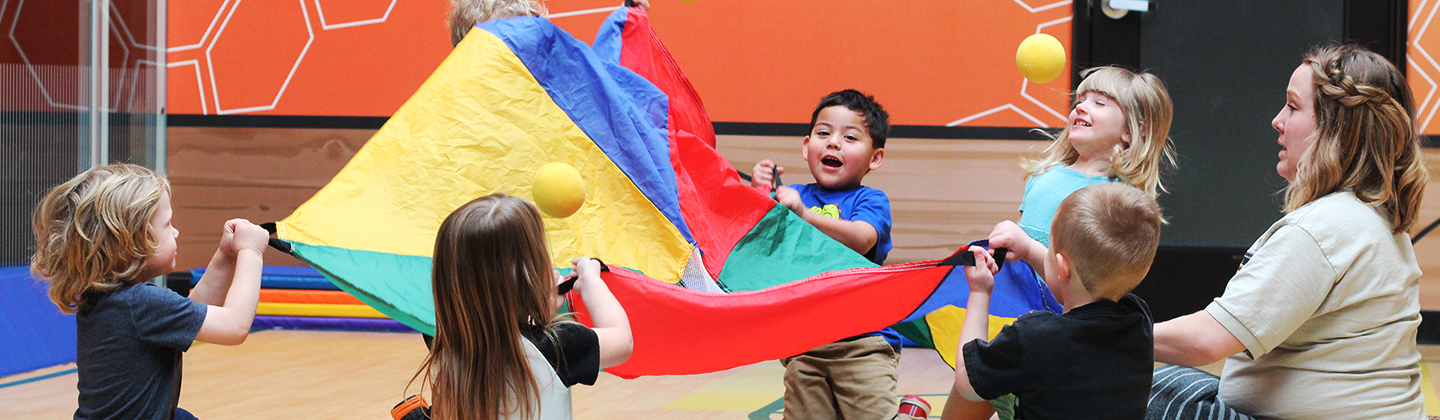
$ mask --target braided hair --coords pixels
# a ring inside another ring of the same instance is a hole
[[[1412,95],[1405,78],[1395,66],[1378,54],[1354,45],[1328,45],[1314,48],[1305,57],[1305,63],[1312,70],[1317,125],[1314,143],[1300,160],[1295,179],[1286,190],[1285,210],[1289,212],[1328,194],[1349,189],[1363,202],[1387,212],[1393,233],[1405,232],[1415,223],[1428,174],[1425,167],[1418,133],[1414,125],[1414,105]]]

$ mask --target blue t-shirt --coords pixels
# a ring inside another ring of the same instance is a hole
[[[877,242],[868,252],[864,253],[865,257],[874,263],[882,265],[892,248],[891,233],[892,222],[888,197],[880,190],[863,186],[845,190],[833,190],[814,184],[786,186],[798,191],[803,204],[812,211],[832,218],[850,221],[863,221],[876,228]],[[880,335],[894,348],[898,350],[902,345],[900,334],[890,327],[876,332],[856,337]]]
[[[892,247],[890,233],[892,224],[889,201],[885,193],[877,189],[861,186],[846,190],[831,190],[815,184],[786,186],[797,190],[804,205],[812,211],[831,218],[849,221],[864,221],[876,229],[877,240],[873,248],[863,254],[867,259],[882,266]]]
[[[1118,178],[1089,175],[1061,166],[1056,166],[1040,174],[1033,176],[1027,181],[1020,209],[1022,215],[1018,224],[1028,236],[1049,248],[1050,230],[1054,216],[1063,200],[1076,191],[1091,185],[1118,181]]]
[[[191,346],[206,316],[207,306],[150,283],[126,285],[109,294],[87,295],[87,301],[76,314],[77,334],[78,407],[74,419],[170,419],[177,407],[182,369],[182,353]]]

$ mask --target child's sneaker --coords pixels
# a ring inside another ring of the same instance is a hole
[[[928,418],[928,413],[930,409],[929,403],[919,396],[907,394],[900,398],[899,409],[899,414],[919,418]]]
[[[410,397],[395,406],[391,411],[392,419],[397,420],[425,420],[429,418],[428,408],[428,404],[424,398],[417,394]]]

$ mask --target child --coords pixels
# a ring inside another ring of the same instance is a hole
[[[882,191],[860,185],[866,174],[883,164],[885,140],[888,134],[888,115],[874,99],[855,90],[844,90],[825,96],[812,114],[810,134],[803,139],[802,153],[816,182],[808,185],[782,187],[775,191],[777,200],[826,234],[877,264],[882,264],[892,246],[890,240],[891,219],[888,199]],[[801,355],[781,360],[786,368],[784,405],[788,418],[888,418],[897,412],[898,404],[894,396],[900,347],[900,334],[889,328],[818,347]],[[767,158],[757,163],[752,170],[752,186],[762,189],[770,187],[776,173],[784,172]]]
[[[470,30],[480,23],[492,20],[523,16],[544,16],[548,14],[548,10],[538,0],[451,0],[452,9],[447,16],[447,21],[451,34],[452,46],[457,46]]]
[[[480,418],[571,419],[570,387],[578,383],[594,385],[600,369],[621,364],[631,355],[632,343],[627,315],[600,277],[600,262],[582,257],[572,260],[578,280],[573,288],[580,293],[596,328],[587,328],[556,315],[560,299],[540,215],[535,207],[522,199],[496,194],[471,201],[448,216],[439,229],[434,252],[432,277],[436,314],[436,334],[430,354],[417,373],[430,387],[434,404],[430,409],[391,411],[394,418],[430,418],[441,420]]]
[[[223,236],[205,274],[188,299],[146,281],[174,270],[178,230],[172,226],[169,182],[147,168],[129,164],[114,164],[85,172],[50,190],[37,206],[33,221],[36,245],[31,267],[36,275],[50,282],[49,296],[63,313],[76,313],[77,333],[78,406],[74,418],[194,418],[177,406],[181,381],[182,354],[196,341],[235,346],[246,340],[257,306],[264,251],[269,233],[241,218],[225,222]]]
[[[988,252],[972,246],[979,264],[965,268],[971,290],[961,334],[955,383],[942,418],[955,418],[964,398],[975,402],[1015,394],[1018,419],[1144,419],[1153,366],[1153,337],[1151,316],[1143,301],[1129,293],[1147,274],[1159,241],[1162,217],[1158,204],[1144,192],[1130,186],[1108,183],[1084,187],[1061,202],[1051,229],[1052,246],[1046,257],[1044,279],[1064,309],[1064,316],[1040,310],[1023,315],[988,342],[988,310],[996,267]]]
[[[1020,209],[1022,214],[1018,224],[1007,220],[996,225],[989,237],[991,248],[1008,248],[1007,261],[1023,260],[1030,264],[1036,273],[1044,273],[1051,222],[1059,203],[1075,191],[1088,185],[1120,181],[1135,186],[1153,197],[1164,189],[1158,176],[1162,162],[1175,163],[1166,140],[1172,119],[1173,107],[1163,82],[1151,74],[1134,72],[1116,67],[1101,67],[1085,71],[1085,79],[1078,85],[1068,124],[1040,159],[1028,163],[1028,180]],[[977,417],[988,417],[989,406],[975,407]],[[996,402],[1004,420],[1010,409],[1002,402]]]

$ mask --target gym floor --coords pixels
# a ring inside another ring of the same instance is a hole
[[[254,332],[243,345],[230,347],[198,343],[187,352],[180,405],[203,419],[310,418],[386,419],[390,408],[406,396],[418,392],[418,385],[406,387],[427,352],[418,334],[266,330]],[[603,373],[595,386],[576,386],[573,397],[576,419],[652,418],[685,419],[780,419],[783,369],[778,362],[771,361],[704,375],[653,377],[625,380]],[[0,379],[0,418],[39,419],[70,418],[73,414],[77,399],[75,365],[64,365]],[[902,355],[898,393],[922,395],[937,411],[943,404],[954,374],[933,350],[907,349]],[[1428,366],[1440,363],[1440,346],[1422,346],[1427,413],[1440,413],[1435,392],[1435,378]],[[1218,372],[1219,363],[1205,369]]]

